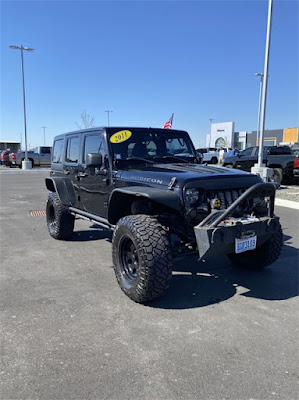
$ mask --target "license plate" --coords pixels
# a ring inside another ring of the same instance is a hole
[[[236,239],[235,240],[235,253],[238,254],[249,250],[253,250],[256,248],[257,236],[255,235],[248,238]]]

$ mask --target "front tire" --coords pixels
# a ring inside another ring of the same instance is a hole
[[[279,257],[281,252],[283,241],[283,235],[280,223],[276,232],[264,243],[260,246],[253,250],[248,251],[240,254],[228,254],[228,258],[230,259],[232,263],[238,267],[253,270],[257,270],[262,269],[274,263]]]
[[[68,208],[61,203],[57,194],[53,192],[50,192],[48,198],[46,209],[46,217],[48,230],[51,236],[56,239],[60,240],[64,240],[70,238],[73,232],[75,219],[73,215],[71,215]]]
[[[172,274],[172,259],[170,245],[165,231],[161,225],[155,218],[145,215],[131,215],[120,219],[116,226],[113,236],[112,243],[112,254],[115,273],[118,283],[123,292],[131,299],[139,304],[153,299],[159,297],[164,294],[168,287]]]

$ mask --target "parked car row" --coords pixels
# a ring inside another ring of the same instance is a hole
[[[294,176],[294,161],[296,157],[292,152],[290,147],[286,146],[273,146],[269,147],[263,147],[263,162],[268,168],[273,168],[274,172],[274,181],[280,183],[281,183],[284,178],[292,179]],[[224,161],[223,166],[230,168],[240,169],[244,171],[250,172],[252,167],[257,163],[258,159],[259,147],[255,145],[254,147],[250,147],[244,150],[235,156],[230,156],[226,157]]]
[[[218,163],[220,148],[216,149],[217,148],[200,148],[196,149],[197,153],[202,154],[202,161],[203,163],[212,164],[216,164]],[[228,157],[231,153],[233,149],[229,147],[223,147],[224,154],[224,158]],[[239,153],[239,149],[235,149],[235,152]]]

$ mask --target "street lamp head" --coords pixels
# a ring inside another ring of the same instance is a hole
[[[262,73],[256,73],[253,75],[258,76],[264,76],[264,74]]]
[[[35,50],[33,49],[28,47],[18,46],[10,45],[9,48],[13,49],[17,49],[29,51],[31,52]]]

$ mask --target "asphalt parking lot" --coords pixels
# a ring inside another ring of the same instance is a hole
[[[122,293],[117,284],[112,266],[110,232],[100,227],[81,220],[76,221],[75,232],[71,241],[55,241],[48,234],[44,216],[31,216],[30,211],[45,211],[47,192],[44,183],[46,172],[0,174],[1,202],[0,206],[1,256],[1,384],[0,399],[226,399],[242,400],[257,399],[297,399],[298,360],[298,240],[299,211],[283,207],[276,207],[276,214],[280,216],[284,234],[284,246],[280,260],[262,272],[252,272],[235,269],[224,256],[198,263],[195,256],[176,260],[170,289],[165,296],[144,306],[133,302]]]

